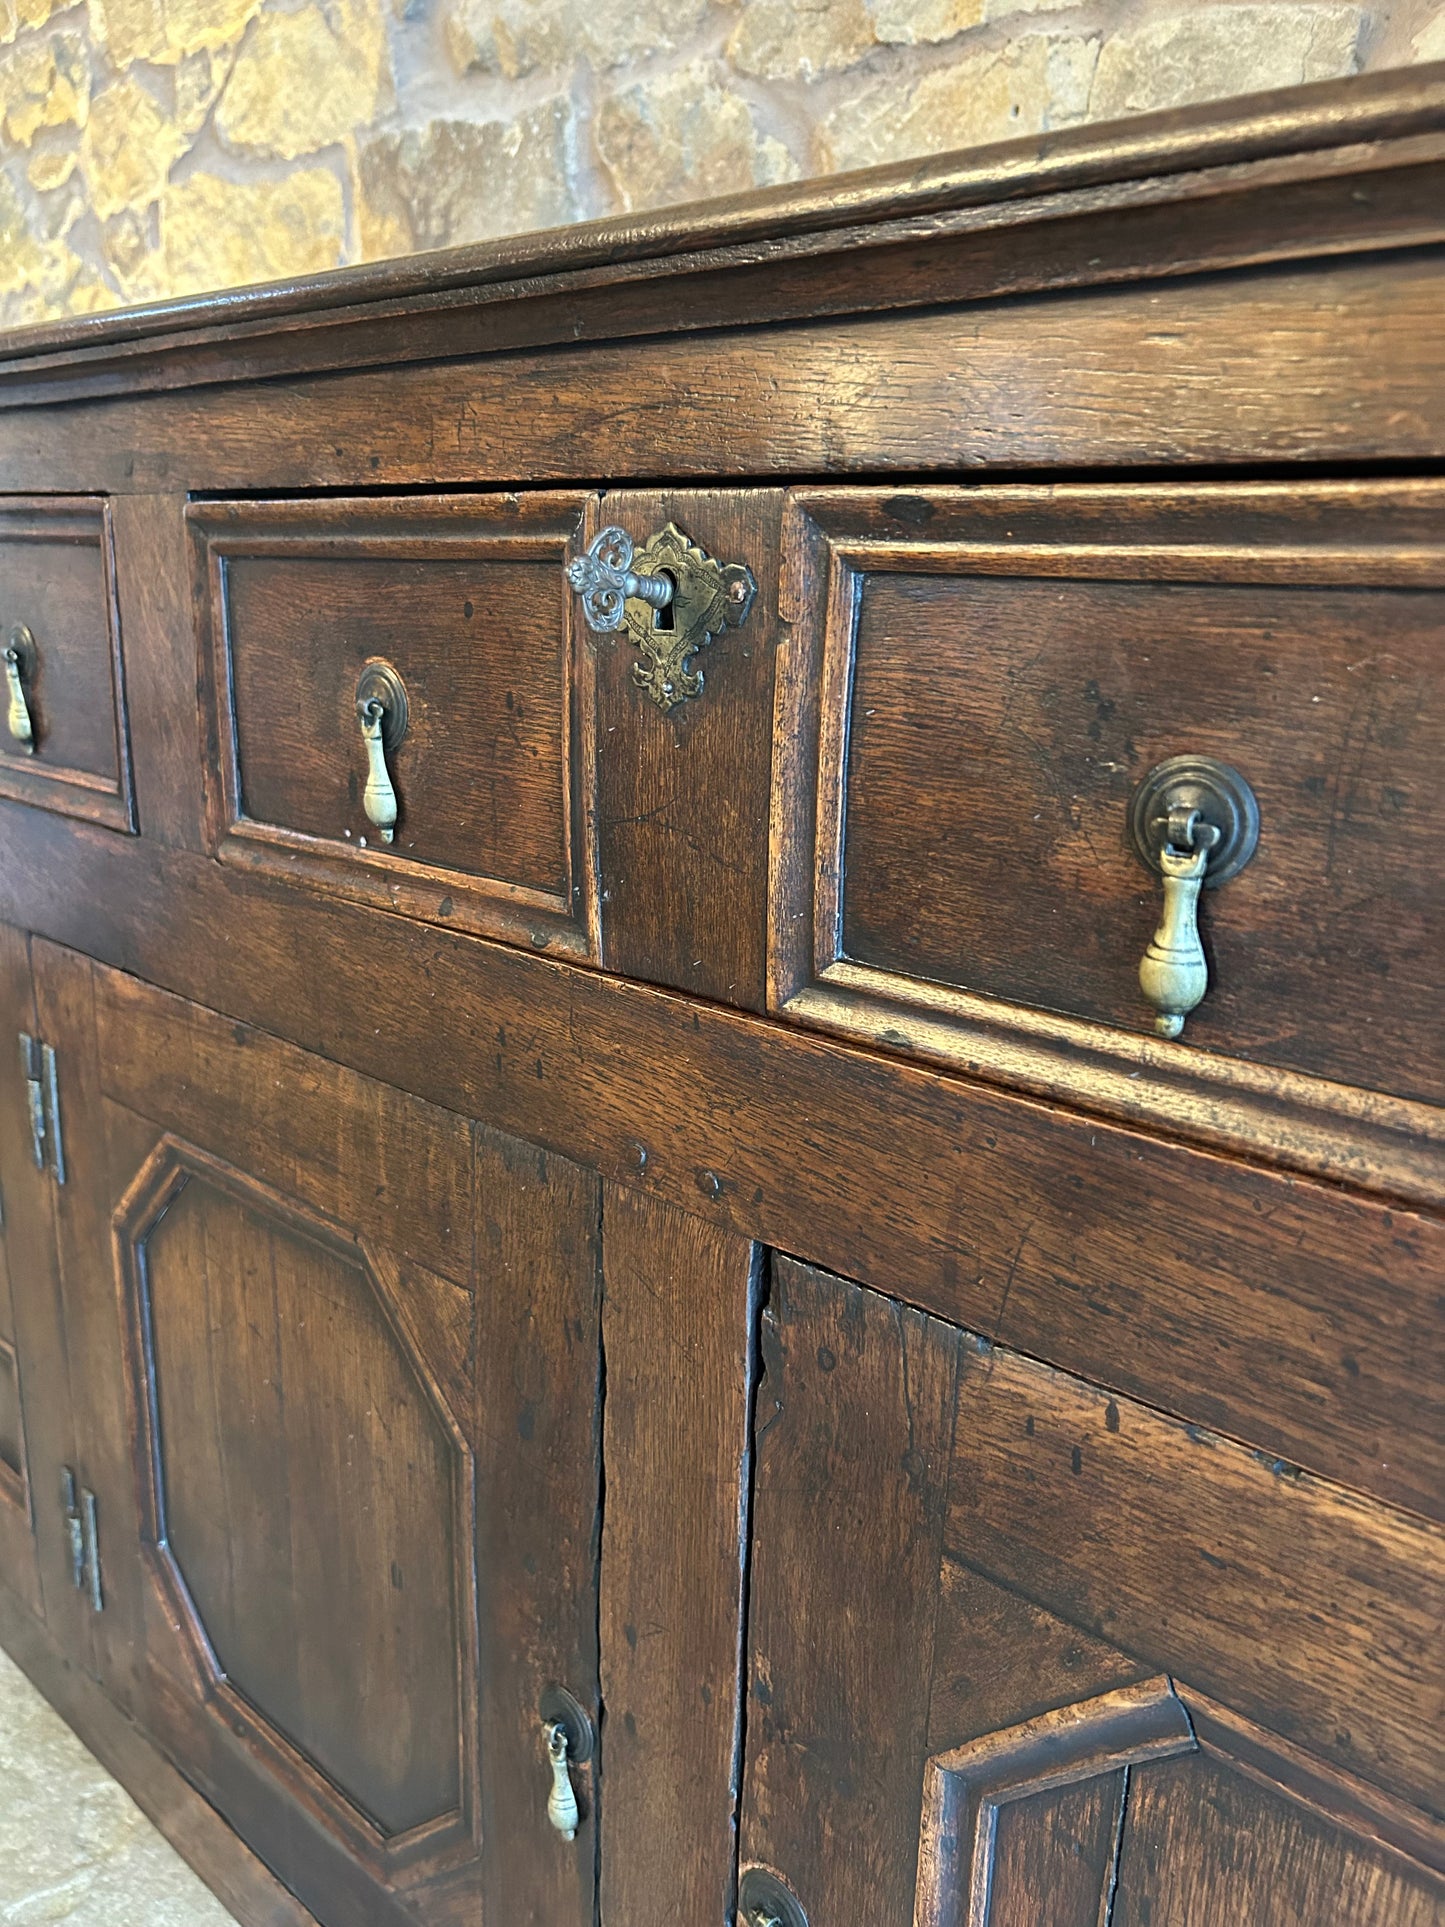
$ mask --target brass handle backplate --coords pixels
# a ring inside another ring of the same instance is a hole
[[[407,732],[409,709],[404,682],[391,664],[379,659],[368,663],[362,670],[355,689],[355,704],[367,761],[367,774],[362,800],[365,813],[383,843],[392,843],[398,816],[397,796],[387,765],[387,757],[395,751]]]
[[[7,728],[12,740],[21,751],[33,755],[35,748],[35,731],[24,684],[25,675],[33,670],[36,647],[31,631],[22,624],[11,629],[3,654],[7,688]]]
[[[1197,922],[1201,889],[1216,887],[1238,874],[1254,855],[1259,833],[1259,806],[1249,783],[1232,767],[1209,757],[1176,756],[1155,767],[1142,781],[1131,800],[1129,828],[1137,855],[1162,879],[1164,900],[1161,918],[1139,966],[1140,989],[1155,1011],[1155,1032],[1170,1039],[1180,1036],[1187,1016],[1204,999],[1210,978]]]
[[[739,1885],[737,1927],[808,1927],[807,1916],[797,1897],[779,1875],[764,1867],[756,1866],[743,1870]]]
[[[580,1806],[572,1778],[572,1767],[585,1765],[592,1757],[596,1737],[591,1719],[579,1701],[564,1688],[552,1686],[543,1693],[540,1705],[544,1743],[551,1776],[546,1807],[548,1822],[567,1841],[575,1839],[581,1820]]]
[[[633,679],[664,712],[701,693],[704,678],[689,660],[725,628],[736,628],[745,620],[756,594],[756,581],[744,564],[719,564],[671,523],[638,547],[620,526],[605,527],[567,568],[568,580],[581,596],[587,625],[599,634],[627,630],[642,659],[633,665]]]

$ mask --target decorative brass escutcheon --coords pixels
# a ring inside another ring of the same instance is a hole
[[[633,679],[664,712],[702,692],[703,673],[691,667],[690,659],[725,628],[737,628],[745,620],[756,594],[756,581],[744,564],[718,564],[670,522],[638,549],[623,529],[610,525],[593,538],[586,553],[567,565],[568,580],[582,597],[585,618],[594,632],[609,633],[626,629],[643,660],[633,665]]]
[[[393,841],[398,814],[397,796],[387,766],[387,755],[394,752],[406,734],[409,712],[405,686],[392,664],[378,658],[366,664],[356,684],[355,703],[367,760],[367,777],[362,799],[364,811],[385,844]]]
[[[33,754],[36,746],[33,722],[24,687],[24,677],[34,666],[36,647],[33,636],[25,625],[19,624],[11,628],[3,654],[7,687],[7,728],[12,739],[23,753]]]
[[[1157,1013],[1154,1028],[1163,1038],[1178,1038],[1189,1013],[1204,999],[1210,977],[1197,925],[1200,890],[1216,887],[1239,873],[1254,855],[1259,833],[1259,806],[1250,785],[1235,769],[1213,758],[1183,755],[1167,759],[1146,775],[1131,799],[1129,829],[1137,855],[1163,880],[1163,913],[1139,967],[1140,988]]]

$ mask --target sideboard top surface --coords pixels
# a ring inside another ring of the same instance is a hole
[[[0,408],[539,347],[982,300],[1065,287],[1084,287],[1445,241],[1445,61],[1397,71],[1083,127],[838,177],[251,287],[33,325],[0,333]]]

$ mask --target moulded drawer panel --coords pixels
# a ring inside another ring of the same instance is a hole
[[[1054,1049],[1063,1088],[1065,1057],[1122,1061],[1144,1078],[1195,1076],[1212,1089],[1342,1108],[1309,1079],[1436,1104],[1445,1092],[1437,973],[1445,932],[1434,802],[1445,751],[1445,486],[1428,483],[808,491],[790,498],[788,552],[795,629],[775,751],[777,881],[772,920],[773,1004],[852,1023],[878,1042],[910,1044],[929,1022],[934,1049],[974,1064],[981,1031],[993,1031],[995,1059]],[[1263,827],[1252,863],[1200,905],[1211,984],[1176,1045],[1157,1039],[1137,975],[1163,896],[1128,838],[1129,802],[1144,775],[1169,756],[1203,753],[1239,769],[1257,794]]]
[[[220,755],[209,811],[213,845],[223,859],[303,877],[337,893],[461,927],[591,954],[596,877],[582,792],[588,709],[579,696],[572,600],[562,568],[583,522],[588,497],[568,495],[193,505],[187,515],[197,542],[204,671]],[[384,842],[364,806],[369,762],[358,711],[358,681],[369,664],[389,664],[404,685],[406,733],[384,753],[398,811],[393,840]]]
[[[0,643],[16,646],[21,687],[31,732],[29,741],[10,727],[12,706],[6,690],[0,689],[0,794],[126,831],[134,828],[120,643],[112,585],[112,544],[107,505],[97,498],[0,499]]]

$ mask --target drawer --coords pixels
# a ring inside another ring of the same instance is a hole
[[[1445,487],[1421,483],[811,491],[789,500],[784,605],[795,625],[779,694],[769,1000],[794,1016],[1007,1079],[1212,1132],[1232,1100],[1273,1108],[1275,1149],[1297,1136],[1282,1111],[1410,1135],[1445,1091],[1437,969],[1445,948],[1435,803],[1445,755]],[[1138,970],[1161,914],[1162,886],[1130,842],[1130,804],[1148,771],[1183,754],[1218,759],[1246,777],[1258,801],[1259,844],[1247,868],[1199,900],[1209,987],[1176,1042],[1157,1036]],[[1315,1160],[1351,1175],[1338,1136]]]
[[[207,753],[209,846],[224,861],[304,879],[326,891],[459,928],[585,955],[595,954],[596,872],[582,772],[591,768],[591,702],[580,693],[578,631],[564,569],[591,497],[548,495],[192,504],[187,512],[194,543],[201,632],[201,677],[214,750]],[[376,753],[396,816],[389,841],[377,821]],[[379,744],[367,741],[361,712],[369,692],[382,706]],[[404,698],[405,729],[396,736],[397,688]]]
[[[113,586],[112,541],[107,505],[99,499],[50,497],[0,499],[0,646],[7,649],[5,686],[0,691],[0,794],[127,832],[135,828],[119,630]]]

